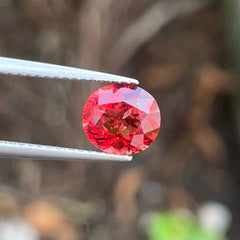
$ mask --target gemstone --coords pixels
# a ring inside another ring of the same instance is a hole
[[[107,153],[122,155],[130,155],[146,149],[146,148],[150,146],[158,134],[161,122],[160,110],[156,101],[148,92],[141,88],[134,85],[126,84],[112,84],[102,87],[91,94],[86,103],[83,110],[83,128],[90,142],[98,148]]]

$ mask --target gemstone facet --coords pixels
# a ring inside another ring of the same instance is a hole
[[[123,155],[130,155],[146,149],[154,140],[157,136],[161,123],[160,111],[156,100],[147,92],[143,89],[134,85],[124,84],[111,84],[106,86],[102,87],[91,94],[86,103],[83,110],[83,128],[90,142],[98,148],[108,153]]]

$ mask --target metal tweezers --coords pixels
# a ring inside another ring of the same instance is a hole
[[[55,79],[76,80],[100,81],[135,84],[139,84],[138,80],[134,79],[106,73],[82,69],[38,62],[17,59],[2,57],[0,57],[0,73],[4,74],[45,78]],[[25,158],[45,160],[66,160],[105,161],[131,161],[133,156],[108,154],[106,153],[79,149],[33,144],[0,140],[0,158]]]

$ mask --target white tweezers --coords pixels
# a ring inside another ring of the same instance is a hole
[[[25,76],[47,78],[57,79],[74,80],[102,81],[111,82],[135,84],[139,84],[138,80],[134,79],[106,73],[82,69],[64,66],[31,61],[10,58],[0,57],[0,73],[4,74]],[[86,150],[43,145],[32,144],[28,143],[16,142],[0,140],[0,158],[6,157],[7,158],[29,158],[34,159],[57,160],[69,160],[104,161],[131,161],[133,156],[108,154],[102,152],[90,151]]]

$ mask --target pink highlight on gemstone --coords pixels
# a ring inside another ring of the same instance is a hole
[[[91,94],[86,103],[83,110],[83,128],[90,142],[98,148],[107,153],[122,155],[130,155],[146,149],[146,148],[150,146],[157,136],[160,128],[161,122],[160,110],[156,101],[150,94],[143,89],[134,85],[124,84],[111,84],[106,86],[102,87]]]

